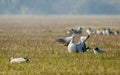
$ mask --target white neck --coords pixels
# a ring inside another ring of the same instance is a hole
[[[75,35],[73,33],[72,38],[70,42],[70,43],[74,43],[74,41]]]

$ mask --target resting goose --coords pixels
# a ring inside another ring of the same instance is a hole
[[[89,35],[93,34],[94,33],[92,29],[91,28],[87,28],[89,29],[86,29],[86,33]]]
[[[96,34],[101,35],[102,34],[102,30],[98,29],[97,31],[96,29]]]
[[[82,34],[83,30],[83,28],[82,27],[78,27],[77,32],[78,30],[78,34]]]
[[[110,29],[106,29],[105,31],[107,35],[110,35],[114,33],[110,30]]]
[[[118,31],[114,31],[114,35],[119,35],[120,32]]]
[[[83,28],[82,27],[78,27],[77,30],[76,30],[72,28],[66,32],[68,33],[66,34],[82,34],[83,30]]]
[[[100,49],[96,47],[96,48],[93,49],[94,53],[94,54],[98,54],[105,53],[105,51],[101,50]]]
[[[30,60],[27,58],[15,58],[11,57],[9,60],[10,63],[19,63],[24,62],[28,62]]]

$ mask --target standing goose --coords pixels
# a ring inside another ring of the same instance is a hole
[[[103,32],[99,29],[97,29],[96,32],[97,35],[101,35],[102,33]]]
[[[92,29],[91,28],[87,28],[89,29],[86,29],[86,33],[89,35],[93,34],[94,33]]]
[[[83,28],[82,27],[78,27],[77,32],[79,33],[77,34],[82,34],[83,30]]]
[[[120,32],[118,31],[114,31],[114,35],[119,35]]]
[[[113,33],[109,28],[105,30],[106,34],[109,35],[113,34]]]

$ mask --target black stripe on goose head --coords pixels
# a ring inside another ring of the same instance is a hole
[[[99,50],[99,48],[97,47],[95,48],[93,49],[95,50]]]
[[[29,60],[27,57],[23,58],[26,60],[27,63]]]

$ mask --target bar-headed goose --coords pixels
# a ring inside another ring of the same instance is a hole
[[[72,38],[72,36],[69,37],[63,38],[62,38],[55,40],[65,45],[65,46],[69,46],[68,45],[70,42]]]
[[[78,31],[74,30],[76,29],[71,28],[71,29],[67,31],[67,34],[78,34]]]
[[[74,41],[75,35],[72,35],[72,38],[68,46],[68,52],[71,52],[69,53],[74,52],[76,53],[81,52],[85,52],[87,50],[85,42],[89,37],[89,36],[84,37],[86,36],[83,37],[83,35],[80,39],[80,42],[79,43],[75,43]],[[88,46],[88,48],[89,48],[89,47]]]
[[[86,52],[89,48],[90,47],[86,47],[85,41],[91,36],[89,35],[87,36],[82,36],[81,35],[80,40],[77,44],[77,48],[79,49],[79,52]]]
[[[113,33],[109,28],[105,30],[106,34],[109,35],[113,34]]]
[[[79,27],[77,28],[78,34],[82,34],[83,32],[83,28],[81,27]]]
[[[19,63],[24,62],[28,62],[30,60],[27,58],[15,58],[11,57],[9,60],[10,63]]]
[[[94,54],[98,54],[105,53],[105,51],[104,50],[100,50],[100,49],[96,47],[96,48],[93,49],[94,53]]]
[[[93,34],[94,33],[92,29],[91,28],[87,28],[89,29],[86,29],[86,33],[89,35]]]

